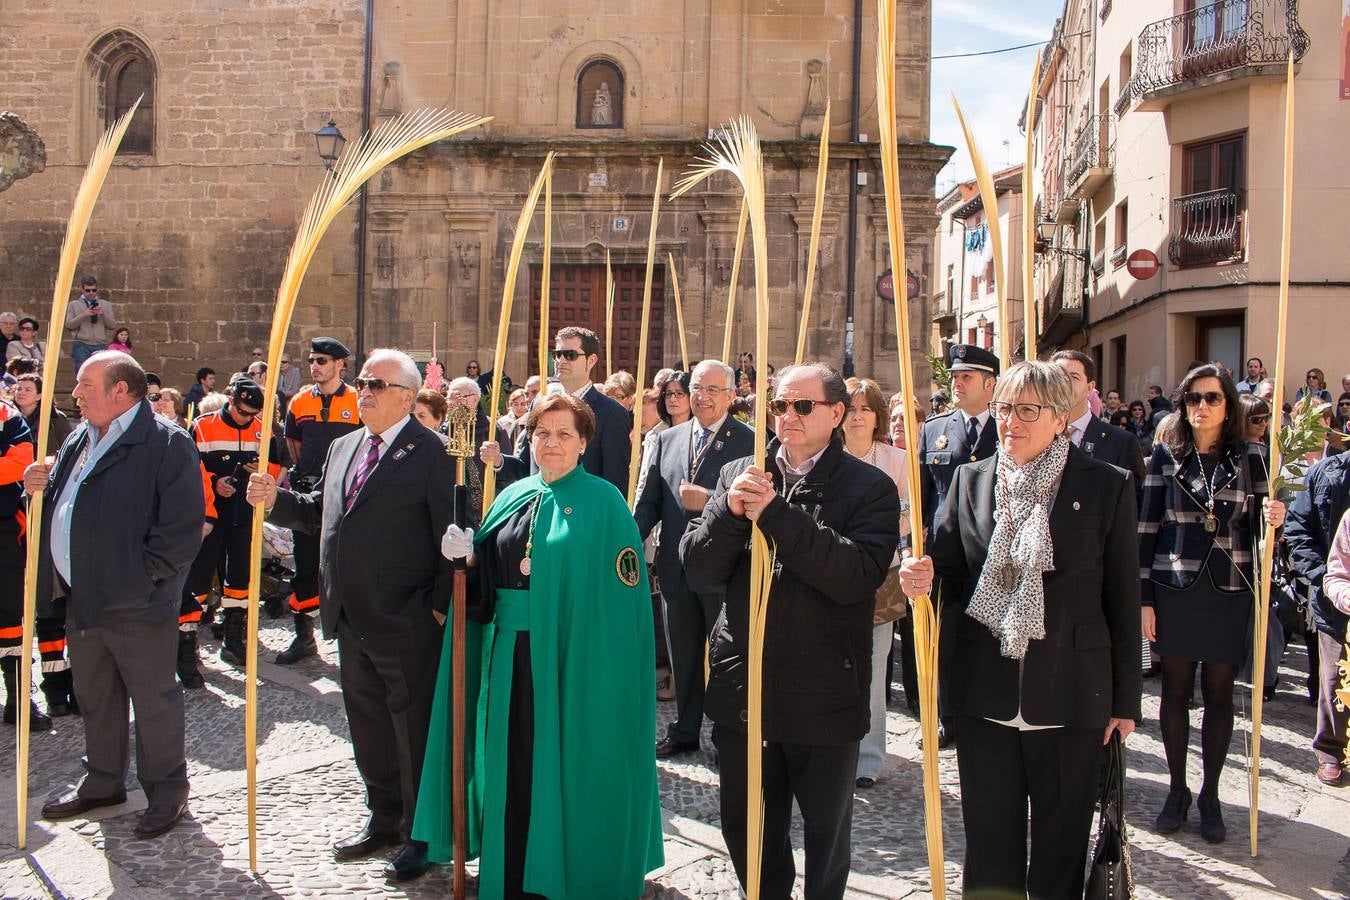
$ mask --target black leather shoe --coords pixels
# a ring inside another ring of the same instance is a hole
[[[1222,817],[1220,806],[1217,796],[1202,792],[1197,799],[1197,807],[1200,817],[1200,829],[1201,835],[1208,843],[1222,843],[1226,838],[1226,826]]]
[[[141,816],[133,830],[136,837],[146,839],[155,837],[171,829],[187,811],[187,802],[173,804],[152,804]]]
[[[1186,819],[1192,799],[1192,793],[1186,788],[1170,790],[1163,807],[1155,822],[1155,831],[1161,834],[1170,834],[1179,830]]]
[[[955,739],[944,723],[939,722],[937,733],[938,738],[937,745],[939,750],[948,748],[954,745]],[[917,743],[918,749],[922,750],[924,745],[922,736],[920,736]]]
[[[405,843],[401,849],[385,867],[384,874],[389,881],[402,882],[413,880],[423,875],[429,867],[427,842],[412,840]]]
[[[333,856],[338,861],[348,861],[368,856],[384,848],[399,843],[400,839],[398,833],[377,831],[368,822],[361,832],[351,837],[337,841],[333,846]]]
[[[698,751],[700,746],[698,741],[686,742],[678,741],[668,737],[658,742],[655,746],[655,757],[661,759]]]
[[[71,788],[62,793],[51,797],[45,803],[42,810],[43,819],[56,820],[71,818],[93,809],[125,803],[127,798],[125,791],[105,798],[84,797],[80,795],[77,788]]]

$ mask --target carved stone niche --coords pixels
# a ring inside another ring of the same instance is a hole
[[[46,163],[46,153],[45,146],[39,134],[15,114],[7,111],[0,113],[0,193],[8,188],[13,182],[44,170]]]
[[[402,82],[401,63],[395,60],[390,60],[384,65],[377,115],[384,116],[397,116],[401,114],[402,100]]]
[[[807,60],[805,67],[808,80],[806,101],[799,127],[799,137],[804,138],[819,138],[822,128],[826,127],[825,117],[827,94],[824,72],[824,62],[818,59]]]

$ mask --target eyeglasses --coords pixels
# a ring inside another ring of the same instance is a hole
[[[406,390],[414,391],[417,389],[404,385],[391,383],[379,378],[366,378],[358,377],[353,380],[353,387],[359,392],[367,389],[373,393],[381,393],[387,388],[391,387],[400,388]]]
[[[31,325],[20,325],[19,328],[20,331],[36,331],[35,327]]]
[[[96,286],[87,286],[82,288],[82,291],[86,293],[96,293],[98,289]]]
[[[554,360],[562,359],[570,362],[586,355],[583,351],[572,349],[555,349],[552,353]]]
[[[254,350],[256,351],[252,351],[251,356],[255,358],[262,358],[264,355],[262,351]]]
[[[251,418],[257,416],[262,412],[258,409],[252,409],[237,402],[234,405],[237,412],[242,416],[246,418]]]
[[[1197,407],[1201,405],[1202,401],[1210,407],[1216,407],[1221,405],[1224,401],[1224,394],[1219,391],[1209,391],[1202,394],[1200,392],[1190,391],[1183,395],[1184,402],[1189,407]]]
[[[691,393],[700,393],[715,398],[725,394],[734,393],[734,389],[708,386],[697,384],[692,384],[690,390]]]
[[[158,402],[161,398],[161,394],[156,392],[157,393],[147,393],[146,397],[149,401],[153,403]]]
[[[991,416],[998,421],[1005,421],[1015,414],[1017,419],[1025,423],[1034,423],[1041,417],[1042,411],[1054,408],[1046,404],[992,402],[987,405]]]
[[[1306,377],[1308,379],[1316,379],[1320,377],[1314,372],[1309,372]]]
[[[1271,417],[1268,413],[1264,415],[1254,415],[1249,418],[1249,423],[1252,425],[1263,425],[1268,423]]]
[[[674,391],[666,390],[668,391],[663,391],[662,396],[668,399],[673,398],[687,398],[689,394],[682,391]]]
[[[769,413],[777,417],[783,417],[790,408],[799,417],[805,417],[810,415],[817,405],[824,406],[830,405],[826,401],[801,398],[795,399],[775,399],[768,402],[765,407]]]

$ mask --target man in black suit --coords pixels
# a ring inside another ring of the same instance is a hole
[[[1095,388],[1095,362],[1087,355],[1077,350],[1061,350],[1050,356],[1050,362],[1059,365],[1072,380],[1075,404],[1069,414],[1068,435],[1072,442],[1091,457],[1116,466],[1131,474],[1137,499],[1141,496],[1144,476],[1144,462],[1138,440],[1123,430],[1109,425],[1092,415],[1089,404],[1089,395]]]
[[[662,534],[656,568],[663,601],[679,714],[655,749],[659,758],[697,750],[703,714],[705,644],[722,606],[723,591],[717,589],[695,590],[687,583],[679,554],[680,541],[691,518],[700,515],[717,484],[722,465],[753,453],[754,431],[727,414],[735,394],[732,368],[718,360],[707,360],[694,367],[689,385],[693,418],[658,435],[648,461],[645,482],[633,515],[644,540],[659,522]]]
[[[945,712],[954,716],[959,732],[957,751],[967,851],[964,882],[968,896],[1081,897],[1103,743],[1115,732],[1127,738],[1139,718],[1142,680],[1137,654],[1140,638],[1140,582],[1129,574],[1138,558],[1136,503],[1125,472],[1091,458],[1062,438],[1074,392],[1058,366],[1033,361],[1014,366],[999,383],[997,429],[1006,437],[997,456],[959,469],[924,560],[905,559],[900,582],[908,596],[930,593],[935,572],[941,583]]]
[[[355,760],[366,787],[370,819],[358,835],[336,842],[333,853],[338,860],[356,859],[403,840],[403,847],[384,871],[397,882],[420,876],[427,868],[427,845],[410,839],[442,641],[442,630],[452,591],[452,567],[440,554],[439,539],[453,519],[455,468],[440,437],[409,416],[421,379],[413,360],[397,350],[375,350],[354,382],[363,428],[333,441],[318,485],[307,495],[278,489],[270,475],[251,476],[247,494],[250,504],[265,503],[273,523],[320,535],[320,611],[325,637],[337,635],[344,702],[350,725]]]
[[[616,401],[608,397],[591,380],[591,372],[599,361],[600,343],[596,334],[588,329],[570,326],[559,330],[555,336],[554,356],[556,373],[564,390],[583,400],[591,407],[596,419],[595,437],[586,446],[581,462],[587,472],[610,482],[626,497],[628,492],[632,421],[631,413]],[[537,471],[537,467],[529,452],[529,438],[522,432],[519,455],[505,455],[496,441],[483,443],[479,458],[499,466],[498,486],[503,486]]]

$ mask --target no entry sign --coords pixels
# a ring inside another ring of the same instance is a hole
[[[1155,276],[1161,265],[1158,256],[1149,249],[1139,249],[1130,254],[1127,261],[1127,267],[1132,276],[1139,280],[1148,280]]]

